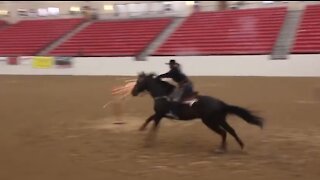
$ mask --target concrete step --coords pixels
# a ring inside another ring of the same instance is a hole
[[[301,16],[303,11],[299,10],[296,10],[292,11],[288,11],[283,25],[281,29],[276,42],[273,48],[272,54],[271,55],[271,59],[275,60],[278,59],[287,59],[288,54],[290,54],[291,49],[295,39],[296,33],[297,30],[300,22]]]
[[[175,32],[178,27],[184,22],[186,18],[184,17],[177,17],[173,19],[172,23],[171,23],[147,46],[136,58],[138,60],[145,60],[146,57],[152,54],[168,39],[173,32]]]
[[[73,36],[77,33],[79,32],[91,24],[94,21],[87,21],[82,23],[73,30],[63,36],[44,49],[40,51],[37,55],[46,55],[51,51],[60,45]]]

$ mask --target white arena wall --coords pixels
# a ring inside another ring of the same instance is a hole
[[[0,18],[11,23],[15,23],[21,20],[30,19],[42,19],[65,18],[72,18],[83,17],[79,11],[81,6],[89,6],[95,10],[92,11],[98,14],[100,19],[120,19],[125,18],[148,17],[158,17],[177,16],[181,17],[188,16],[191,12],[193,8],[192,4],[196,1],[0,1],[0,10],[9,12],[9,16],[2,16],[0,13]],[[284,6],[288,7],[288,10],[300,10],[304,9],[305,5],[319,3],[319,1],[242,1],[244,4],[239,7],[241,9],[267,7],[275,7]],[[219,10],[220,1],[198,1],[201,11],[215,11]],[[18,9],[30,10],[32,9],[37,11],[42,9],[42,15],[36,15],[32,13],[27,16],[21,16],[17,14]],[[44,15],[43,12],[50,7],[59,9],[59,15]],[[172,12],[164,12],[164,4],[171,4]],[[227,1],[228,6],[233,7],[237,6],[240,1]],[[79,13],[78,15],[70,15],[70,9]],[[119,10],[119,17],[113,17],[117,8]],[[116,8],[112,7],[115,5]]]
[[[320,77],[320,54],[316,55],[291,55],[288,60],[270,60],[268,55],[236,56],[178,56],[172,57],[168,56],[156,57],[150,57],[145,61],[136,61],[131,57],[76,57],[71,60],[73,64],[71,68],[57,68],[55,67],[43,69],[36,69],[32,67],[31,62],[24,61],[24,62],[17,65],[9,65],[3,61],[0,61],[0,75],[74,75],[97,76],[135,76],[139,72],[143,71],[148,72],[162,73],[168,70],[166,63],[171,59],[175,59],[182,64],[183,70],[190,76],[264,76],[287,77]]]

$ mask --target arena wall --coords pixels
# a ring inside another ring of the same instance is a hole
[[[14,24],[20,20],[29,19],[41,19],[64,18],[69,18],[81,16],[81,14],[75,15],[76,14],[71,15],[69,11],[71,7],[78,8],[85,6],[90,6],[96,14],[97,13],[100,19],[109,19],[125,17],[128,18],[137,17],[151,17],[174,16],[188,16],[193,10],[192,1],[158,1],[153,1],[149,3],[145,3],[145,1],[0,1],[0,10],[5,11],[9,11],[10,15],[8,16],[0,16],[0,18]],[[289,10],[302,10],[306,4],[312,4],[319,3],[319,1],[241,1],[244,3],[240,6],[238,1],[228,1],[228,6],[243,9],[251,8],[268,7],[287,6]],[[55,16],[41,16],[41,17],[32,15],[30,16],[19,16],[17,12],[19,9],[32,10],[37,10],[40,8],[48,8],[51,7],[59,8],[59,15]],[[199,1],[198,3],[201,11],[215,11],[219,9],[219,1]],[[163,13],[163,3],[170,3],[172,11]],[[118,9],[119,16],[114,17],[115,10]],[[121,5],[113,10],[112,5]],[[105,5],[111,7],[105,9]],[[273,2],[271,3],[265,3],[267,2]]]
[[[320,55],[291,55],[289,60],[270,60],[269,56],[263,55],[258,56],[188,56],[166,57],[149,57],[147,61],[136,61],[131,57],[77,57],[72,59],[72,66],[68,67],[56,67],[55,65],[45,68],[35,68],[32,64],[32,58],[26,59],[15,65],[10,65],[2,59],[0,62],[0,74],[5,75],[11,74],[12,75],[95,75],[99,76],[103,75],[114,76],[133,76],[142,71],[159,73],[167,71],[166,62],[173,58],[182,64],[184,71],[191,76],[269,76],[292,77],[320,77]]]

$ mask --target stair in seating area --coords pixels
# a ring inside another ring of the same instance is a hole
[[[176,30],[183,22],[186,18],[182,17],[177,17],[175,18],[174,18],[171,24],[170,24],[165,28],[163,30],[145,49],[137,56],[137,60],[145,60],[146,57],[154,53],[169,37],[172,33],[176,31]]]
[[[153,55],[163,55],[167,56],[178,55],[238,55],[245,54],[249,55],[254,54],[270,54],[273,46],[277,38],[278,33],[282,26],[287,9],[284,7],[277,7],[273,8],[260,8],[252,9],[230,10],[215,12],[195,12],[189,17],[182,24],[168,39]]]
[[[75,19],[64,19],[28,20],[24,20],[10,26],[2,30],[0,34],[1,43],[0,44],[0,55],[5,56],[24,56],[35,55],[42,49],[49,45],[56,40],[61,37],[65,34],[70,31],[83,21],[82,17]]]
[[[164,28],[168,26],[171,22],[173,18],[158,18],[154,19],[140,19],[128,20],[98,21],[94,22],[73,36],[48,53],[51,55],[78,56],[135,56],[145,49],[148,44],[162,32]]]
[[[287,59],[287,57],[291,50],[292,45],[293,45],[296,34],[297,29],[299,24],[302,11],[298,10],[294,10],[296,11],[288,11],[283,25],[276,42],[273,49],[271,56],[271,59],[275,60],[278,59]]]
[[[54,42],[50,45],[48,46],[40,52],[39,51],[38,55],[46,55],[51,51],[56,48],[70,38],[79,32],[84,29],[92,23],[91,21],[87,21],[85,22],[84,20],[84,22],[80,24],[74,29],[69,32]]]

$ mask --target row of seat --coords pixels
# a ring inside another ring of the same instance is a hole
[[[271,53],[273,44],[275,43],[278,33],[283,23],[286,12],[286,8],[269,8],[241,10],[230,10],[219,12],[198,12],[191,15],[169,38],[153,55],[167,55],[186,54],[193,54],[198,55],[199,53],[204,55],[217,54],[252,54]]]
[[[268,8],[237,10],[230,10],[218,12],[197,12],[191,15],[167,40],[161,47],[157,49],[154,55],[198,55],[233,54],[270,54],[283,23],[287,10],[283,7],[276,8]],[[134,56],[138,54],[172,22],[172,18],[160,18],[158,19],[132,20],[108,21],[99,21],[92,23],[56,48],[49,53],[49,55],[88,56]],[[0,55],[33,55],[46,47],[70,31],[83,22],[83,19],[58,19],[54,20],[28,20],[20,22],[2,30],[0,20],[0,39],[3,41],[0,44]],[[306,8],[297,35],[292,53],[309,53],[320,52],[320,23],[317,18],[320,16],[320,5],[311,5]]]
[[[319,44],[320,36],[320,23],[319,19],[320,15],[320,4],[316,4],[318,5],[309,5],[305,10],[302,18],[303,18],[301,23],[297,32],[296,38],[293,49],[292,48],[292,53],[320,53],[320,42]]]
[[[7,25],[7,22],[3,20],[0,20],[0,28]]]
[[[2,40],[0,44],[0,55],[5,55],[9,56],[14,55],[34,55],[64,35],[72,30],[83,22],[85,20],[76,18],[78,19],[65,19],[43,20],[27,20],[21,21],[6,28],[0,31],[0,39]]]
[[[69,55],[98,56],[133,56],[137,54],[147,47],[149,43],[163,31],[163,29],[171,23],[171,18],[162,18],[160,19],[141,20],[119,21],[105,21],[97,22],[93,23],[83,30],[69,39],[58,47],[49,53],[51,55]]]

